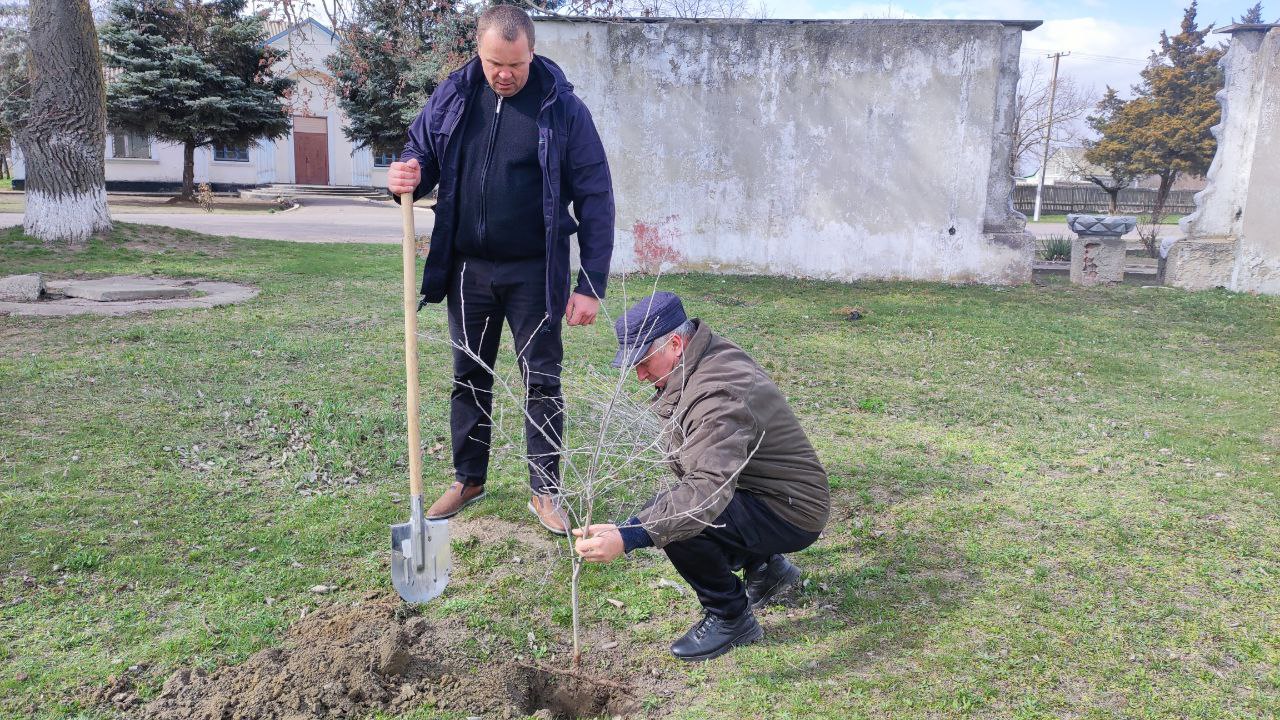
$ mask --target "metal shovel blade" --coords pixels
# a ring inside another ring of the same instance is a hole
[[[420,496],[413,496],[409,522],[391,525],[392,571],[393,586],[404,600],[411,603],[425,603],[441,594],[448,584],[451,567],[450,537],[447,520],[425,520]]]

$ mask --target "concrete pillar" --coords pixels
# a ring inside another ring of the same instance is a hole
[[[1126,262],[1127,244],[1121,237],[1136,228],[1137,218],[1127,216],[1107,216],[1072,214],[1067,216],[1068,226],[1077,236],[1072,245],[1070,277],[1072,283],[1087,286],[1119,283],[1123,281]]]
[[[261,139],[253,147],[253,158],[256,169],[256,182],[259,186],[274,184],[276,173],[276,144],[274,140],[266,139]]]
[[[1207,188],[1196,196],[1197,211],[1180,222],[1184,237],[1173,244],[1167,257],[1166,284],[1189,289],[1224,287],[1236,291],[1280,294],[1280,91],[1280,25],[1273,24],[1230,25],[1220,31],[1231,35],[1230,47],[1221,62],[1225,76],[1225,88],[1217,95],[1222,106],[1222,122],[1212,130],[1219,144],[1207,176]]]

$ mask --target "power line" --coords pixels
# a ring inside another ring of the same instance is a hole
[[[1041,171],[1038,183],[1034,211],[1034,221],[1040,221],[1041,201],[1049,157],[1049,150],[1052,133],[1053,118],[1056,95],[1056,89],[1060,59],[1071,54],[1070,52],[1057,52],[1048,56],[1053,62],[1053,70],[1051,84],[1051,91],[1049,104]]]
[[[1072,56],[1106,62],[1143,65],[1147,64],[1147,60],[1089,53],[1073,51]],[[1022,49],[1022,53],[1027,54],[1037,54],[1041,52],[1050,52],[1046,49],[1027,47]]]

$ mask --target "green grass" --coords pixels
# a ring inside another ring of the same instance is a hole
[[[8,178],[2,178],[0,181],[0,190],[12,190],[12,179]]]
[[[606,626],[639,642],[638,662],[656,663],[687,678],[688,695],[666,709],[679,718],[905,718],[909,717],[1256,718],[1280,714],[1280,302],[1260,296],[1138,288],[1085,289],[1062,284],[1005,288],[907,283],[834,283],[694,275],[662,278],[694,314],[756,356],[789,396],[831,475],[834,507],[824,538],[796,557],[810,581],[798,608],[764,613],[767,641],[706,664],[687,667],[665,657],[666,645],[695,619],[696,604],[654,584],[675,572],[651,550],[583,577],[588,626]],[[0,716],[106,718],[111,713],[86,701],[86,691],[135,665],[148,695],[178,666],[232,664],[278,641],[283,628],[318,601],[309,586],[338,584],[337,602],[388,589],[386,526],[403,519],[404,467],[399,255],[397,247],[223,241],[175,231],[176,242],[141,247],[137,228],[121,224],[114,238],[75,253],[46,249],[11,230],[0,234],[0,273],[154,273],[249,282],[263,293],[242,306],[114,318],[0,319]],[[566,570],[506,563],[520,544],[509,540],[455,546],[456,582],[427,612],[526,647],[529,627],[537,628],[536,647],[562,652],[568,637]],[[422,348],[423,437],[447,434],[448,351],[438,340]],[[494,470],[490,500],[472,512],[525,523],[522,469],[509,463]],[[611,327],[565,328],[569,355],[605,365],[612,356]],[[420,315],[425,333],[445,337],[444,310],[433,305]],[[427,457],[427,484],[439,488],[450,471],[445,460]],[[313,495],[325,477],[357,480]],[[856,323],[833,311],[848,305],[866,310]]]

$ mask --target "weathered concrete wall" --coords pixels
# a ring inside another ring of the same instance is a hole
[[[1224,111],[1221,123],[1213,131],[1220,142],[1208,175],[1206,189],[1197,195],[1197,211],[1180,222],[1185,236],[1170,248],[1165,282],[1188,289],[1219,287],[1240,291],[1280,294],[1280,25],[1236,25],[1223,29],[1232,35],[1230,46],[1221,63],[1225,73],[1225,88],[1217,95]]]
[[[840,279],[893,278],[1010,283],[1030,281],[1034,243],[1011,203],[1013,183],[1006,170],[1022,32],[1039,24],[986,21],[717,21],[603,22],[538,20],[536,51],[560,64],[592,111],[609,154],[617,198],[618,228],[615,263],[617,269],[711,270]]]

